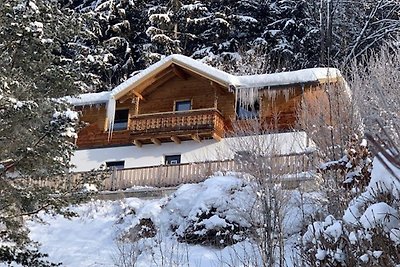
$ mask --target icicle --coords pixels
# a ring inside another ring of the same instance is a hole
[[[239,105],[242,107],[253,107],[255,103],[259,100],[259,89],[257,88],[244,88],[246,89],[239,88],[238,91],[238,97]]]
[[[265,92],[267,92],[266,95],[271,102],[275,102],[276,98],[277,95],[276,90],[272,90],[271,91],[270,86],[267,91]]]
[[[115,114],[116,102],[114,97],[112,96],[109,100],[107,106],[107,111],[108,127],[109,128],[105,130],[108,130],[108,140],[109,142],[112,138],[113,128],[114,124]]]
[[[291,95],[293,95],[295,89],[294,87],[290,87],[287,89],[282,90],[285,98],[285,101],[288,102],[289,100]]]

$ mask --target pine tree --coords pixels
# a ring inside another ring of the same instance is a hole
[[[73,3],[69,5],[80,13],[82,22],[85,26],[86,31],[78,36],[75,41],[69,43],[69,49],[78,56],[75,60],[81,67],[87,79],[87,91],[99,91],[110,90],[128,78],[135,71],[145,67],[142,58],[142,54],[143,45],[149,41],[145,33],[145,24],[147,20],[146,9],[147,2],[143,1],[129,1],[107,0],[92,2],[86,1],[83,3]]]
[[[193,56],[216,66],[222,66],[228,64],[236,65],[240,60],[240,56],[237,52],[246,50],[251,46],[251,42],[259,36],[260,28],[260,21],[256,17],[258,10],[261,6],[260,1],[252,1],[244,0],[242,1],[209,1],[208,6],[209,14],[207,24],[207,29],[204,29],[199,35],[203,41],[203,47],[199,50],[194,52]]]
[[[26,179],[37,179],[57,175],[59,180],[66,175],[70,166],[69,160],[74,148],[73,140],[77,123],[77,114],[68,109],[65,104],[57,100],[62,96],[78,92],[79,75],[71,60],[62,56],[63,47],[74,35],[79,22],[72,13],[62,13],[54,2],[46,1],[30,1],[8,0],[2,2],[0,13],[0,121],[2,126],[0,130],[0,217],[0,262],[16,263],[25,266],[47,266],[54,265],[41,258],[45,256],[39,252],[29,238],[24,223],[25,218],[47,209],[59,210],[64,205],[68,203],[64,193],[60,191],[56,194],[50,188],[27,183]],[[18,175],[21,179],[10,179],[10,171]]]
[[[146,55],[145,58],[148,63],[153,63],[161,59],[162,55],[168,55],[176,53],[180,54],[182,51],[181,43],[178,36],[180,35],[178,27],[179,21],[178,12],[182,4],[177,0],[172,0],[165,3],[161,3],[152,7],[148,11],[148,24],[149,26],[146,31],[147,36],[150,38],[150,43],[145,51]]]
[[[282,70],[294,70],[309,67],[317,66],[319,61],[318,57],[319,53],[315,53],[318,49],[318,29],[314,26],[307,8],[307,2],[303,0],[280,0],[271,2],[271,16],[274,20],[266,26],[263,36],[268,44],[273,44],[270,51],[271,55],[271,71]]]
[[[227,40],[231,31],[231,23],[228,22],[229,19],[226,13],[229,9],[228,7],[224,10],[220,8],[216,10],[212,10],[212,3],[196,1],[170,1],[165,5],[155,6],[149,9],[149,27],[146,32],[150,38],[150,42],[148,46],[147,58],[149,62],[154,62],[160,59],[163,55],[167,55],[175,53],[183,54],[197,58],[202,58],[213,54],[217,54],[227,50],[231,51],[237,48],[232,49],[231,42]]]

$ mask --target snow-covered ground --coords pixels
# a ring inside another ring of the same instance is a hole
[[[260,260],[256,246],[247,239],[238,237],[238,243],[218,248],[214,246],[191,244],[178,242],[179,233],[183,233],[191,221],[199,226],[198,232],[205,231],[210,228],[239,225],[250,226],[247,214],[240,211],[248,209],[254,199],[251,193],[251,188],[240,179],[230,176],[225,177],[213,177],[203,183],[183,185],[169,198],[150,200],[143,200],[135,198],[128,198],[116,201],[98,200],[70,208],[80,216],[68,220],[58,215],[41,214],[40,218],[45,222],[33,221],[28,222],[28,226],[31,231],[30,237],[42,244],[41,250],[49,255],[49,259],[54,262],[62,262],[64,266],[78,267],[82,266],[128,266],[134,261],[136,266],[239,266],[243,266]],[[287,246],[285,250],[288,263],[297,257],[295,248],[299,241],[299,236],[303,214],[299,200],[300,196],[297,191],[292,191],[287,209],[285,223]],[[127,233],[144,218],[150,218],[154,223],[157,232],[154,237],[136,239]],[[309,202],[306,207],[305,213],[315,210],[317,201],[313,200],[314,194],[308,194],[306,198]],[[202,211],[207,211],[211,207],[215,207],[214,215],[200,222],[196,222]],[[121,264],[121,255],[132,255],[131,261],[125,265]],[[120,242],[122,236],[134,242]]]
[[[254,189],[251,183],[233,176],[216,176],[198,184],[187,184],[180,187],[169,197],[152,200],[143,200],[135,198],[128,198],[116,201],[102,201],[98,200],[72,207],[79,217],[66,219],[58,215],[54,216],[42,213],[40,217],[44,223],[37,221],[29,221],[28,226],[31,231],[30,238],[42,244],[41,251],[49,254],[49,259],[54,262],[61,262],[66,266],[76,267],[95,266],[141,266],[145,267],[162,266],[256,266],[260,259],[257,246],[248,237],[259,223],[252,213],[257,204]],[[312,244],[310,251],[317,261],[328,260],[334,262],[342,262],[347,256],[341,246],[340,237],[345,236],[354,248],[354,256],[358,262],[379,262],[380,258],[391,257],[382,247],[357,247],[353,241],[371,236],[371,230],[381,226],[386,240],[400,245],[398,206],[400,169],[388,163],[393,172],[388,171],[379,160],[374,159],[371,182],[363,193],[351,201],[342,218],[335,218],[330,214],[325,220],[315,221],[310,225],[310,215],[327,214],[325,208],[327,203],[322,194],[313,192],[301,194],[299,190],[283,191],[286,199],[282,208],[283,220],[284,255],[286,266],[299,266],[299,248],[306,248],[307,244]],[[326,249],[322,246],[318,236],[324,236],[332,248]],[[385,203],[379,198],[383,193],[389,196]],[[305,229],[309,229],[302,237],[301,233]],[[357,232],[352,231],[357,227]]]

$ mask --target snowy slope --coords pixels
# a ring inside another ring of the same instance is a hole
[[[236,211],[248,208],[252,198],[249,194],[249,187],[237,178],[228,176],[210,178],[203,183],[184,185],[174,193],[173,197],[153,200],[141,200],[134,198],[130,198],[119,201],[94,201],[71,208],[81,216],[70,220],[60,216],[40,215],[46,224],[31,220],[28,224],[31,231],[31,238],[42,243],[42,251],[49,254],[52,261],[61,262],[66,266],[76,267],[83,266],[115,266],[119,259],[122,250],[127,251],[134,250],[136,266],[196,266],[243,266],[260,260],[256,246],[247,239],[221,249],[214,247],[179,243],[176,236],[171,232],[171,225],[176,224],[182,226],[176,232],[182,232],[188,222],[198,215],[198,211],[205,210],[212,206],[219,207],[220,212],[206,221],[207,227],[214,227],[219,223],[226,223],[225,218],[243,225],[249,224],[246,220],[246,214]],[[286,248],[287,258],[289,262],[297,256],[294,247],[297,243],[299,238],[298,231],[301,227],[302,212],[299,206],[299,196],[296,192],[291,195],[287,212],[288,216],[285,225],[288,247]],[[137,225],[141,218],[150,218],[157,227],[157,234],[151,238],[143,238],[138,241],[129,244],[117,242],[122,235],[128,233],[132,226]],[[317,207],[310,197],[305,212],[309,213]],[[239,190],[232,194],[235,188]]]

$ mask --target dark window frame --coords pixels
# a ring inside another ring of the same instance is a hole
[[[172,155],[165,155],[164,158],[164,164],[167,165],[177,165],[181,164],[181,154],[176,154]]]
[[[261,100],[256,100],[253,105],[245,106],[240,106],[239,100],[236,104],[236,116],[237,120],[251,120],[258,119],[260,118],[261,106]]]
[[[128,129],[129,115],[129,108],[125,108],[123,109],[119,109],[115,110],[115,112],[113,128],[114,131],[121,131],[126,130]],[[122,113],[127,113],[125,114],[120,114]]]
[[[125,160],[121,160],[117,161],[109,161],[104,164],[106,164],[106,168],[109,169],[113,169],[120,170],[125,168]]]
[[[190,99],[187,99],[183,100],[175,100],[174,105],[174,111],[188,111],[192,110],[192,100]],[[185,103],[187,105],[188,103],[189,109],[181,109],[179,107],[178,109],[179,105],[183,105],[184,107]]]

